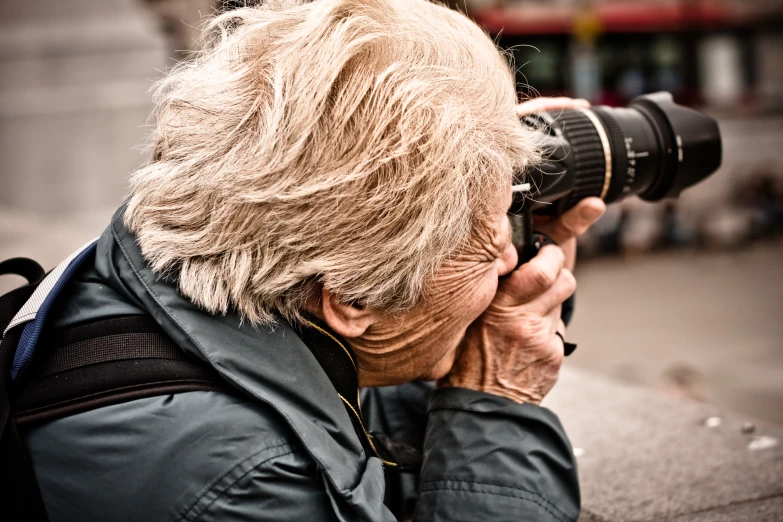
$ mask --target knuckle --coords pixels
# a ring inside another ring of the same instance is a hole
[[[565,261],[565,253],[562,248],[558,245],[548,245],[547,248],[551,247],[550,251],[556,260],[558,267],[562,267]]]
[[[561,221],[560,227],[561,229],[561,234],[566,237],[575,237],[579,235],[582,225],[577,219],[565,219]]]
[[[561,271],[561,276],[563,280],[564,290],[569,296],[576,290],[577,286],[577,282],[575,277],[571,271],[564,267]]]
[[[537,263],[531,266],[530,275],[531,278],[536,287],[543,289],[550,288],[555,283],[556,273],[547,266],[542,263]]]

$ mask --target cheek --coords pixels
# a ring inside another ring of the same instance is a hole
[[[472,299],[467,304],[466,310],[467,314],[465,328],[483,313],[493,300],[498,286],[498,279],[497,274],[493,271],[488,271],[478,283]]]
[[[495,294],[498,282],[496,269],[488,265],[481,268],[480,274],[473,264],[463,270],[453,272],[447,281],[439,281],[439,292],[433,293],[423,306],[402,315],[386,317],[377,323],[360,338],[352,339],[351,343],[360,369],[359,378],[361,386],[380,386],[400,384],[418,378],[433,380],[443,377],[451,368],[458,347],[468,326],[489,306]]]
[[[474,321],[485,311],[494,298],[498,285],[498,273],[494,266],[488,265],[481,272],[463,280],[457,292],[459,296],[449,301],[448,305],[439,310],[447,317],[444,322],[444,330],[449,333],[450,341],[447,345],[453,350],[462,338],[466,329]]]
[[[436,380],[442,378],[450,371],[455,359],[457,349],[469,325],[479,317],[490,304],[497,290],[498,282],[496,273],[486,273],[470,291],[470,297],[464,301],[462,306],[453,312],[452,320],[448,326],[442,330],[449,332],[449,338],[439,342],[437,347],[431,347],[432,353],[437,353],[437,363],[421,376],[424,380]]]

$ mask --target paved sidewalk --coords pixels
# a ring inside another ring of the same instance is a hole
[[[724,412],[716,406],[670,397],[648,389],[615,382],[592,373],[568,368],[563,371],[560,383],[544,402],[559,415],[574,446],[578,459],[583,512],[579,522],[781,522],[783,514],[783,426]]]
[[[736,252],[666,253],[620,259],[600,259],[578,265],[576,273],[578,283],[576,315],[567,336],[580,346],[567,364],[626,382],[661,389],[671,393],[713,403],[722,408],[783,423],[783,243],[763,243]]]

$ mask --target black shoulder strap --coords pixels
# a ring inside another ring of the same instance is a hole
[[[27,258],[13,258],[0,262],[0,275],[18,275],[27,279],[28,283],[5,294],[0,297],[0,338],[8,325],[19,310],[27,301],[45,276],[45,270],[36,262]]]
[[[37,356],[22,382],[13,384],[11,399],[14,422],[21,428],[105,406],[142,398],[191,391],[216,391],[237,395],[237,390],[224,381],[213,368],[186,355],[150,316],[131,315],[98,320],[66,329],[48,332],[38,343]],[[312,318],[297,331],[331,381],[350,416],[359,437],[369,452],[379,457],[387,467],[395,467],[402,471],[415,470],[418,465],[417,457],[412,460],[406,452],[400,453],[390,439],[369,432],[365,429],[360,409],[356,368],[347,343],[316,319]]]
[[[0,508],[3,520],[44,522],[48,520],[33,467],[19,431],[43,422],[109,405],[146,397],[191,391],[219,391],[233,394],[233,390],[212,368],[188,358],[150,317],[144,316],[125,316],[102,320],[47,334],[39,341],[32,367],[25,373],[22,382],[10,383],[10,368],[23,326],[18,325],[7,332],[0,346],[0,461]],[[37,285],[27,285],[33,288],[22,287],[0,298],[0,305],[12,310],[22,306]],[[7,325],[16,311],[4,320]]]
[[[104,319],[76,326],[65,330],[48,332],[39,342],[38,357],[34,360],[31,370],[25,374],[23,382],[13,384],[12,400],[15,424],[23,427],[94,409],[135,399],[189,391],[218,391],[226,393],[235,393],[234,389],[220,377],[214,369],[187,356],[149,316],[132,315]]]
[[[8,259],[0,262],[0,275],[18,275],[27,279],[29,284],[37,284],[45,277],[45,271],[39,263],[31,259],[22,257]]]

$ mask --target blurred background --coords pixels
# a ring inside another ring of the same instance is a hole
[[[783,176],[783,3],[776,0],[550,0],[532,1],[462,0],[450,3],[471,16],[514,56],[520,95],[582,96],[594,103],[621,106],[638,94],[659,90],[671,91],[678,102],[700,108],[718,119],[725,140],[722,170],[675,201],[649,205],[635,198],[613,207],[581,242],[577,312],[568,337],[580,347],[566,364],[753,416],[783,422]],[[236,3],[193,0],[0,0],[0,259],[22,255],[38,259],[48,269],[102,231],[125,192],[127,175],[144,161],[151,105],[147,92],[153,80],[184,56],[197,37],[201,16]],[[19,282],[2,280],[0,292]]]

